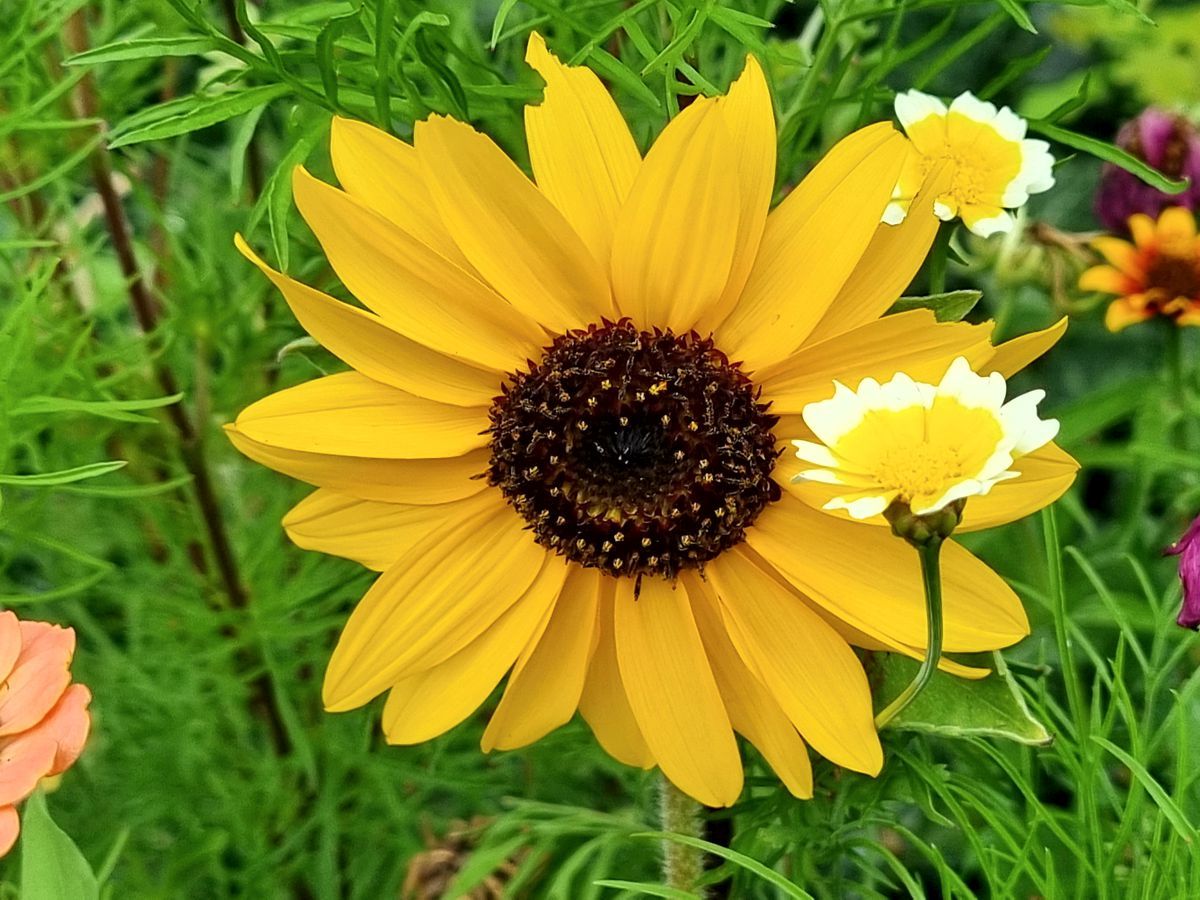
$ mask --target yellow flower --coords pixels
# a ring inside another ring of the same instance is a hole
[[[1181,206],[1165,209],[1156,221],[1141,213],[1130,216],[1128,223],[1133,243],[1111,236],[1097,237],[1091,245],[1104,256],[1108,263],[1090,268],[1081,275],[1079,288],[1118,295],[1108,306],[1105,322],[1109,330],[1116,332],[1130,325],[1157,316],[1168,317],[1181,326],[1200,325],[1200,242],[1193,213]]]
[[[965,92],[947,107],[940,99],[911,89],[895,98],[895,113],[916,151],[905,164],[884,220],[892,224],[902,221],[913,198],[927,181],[945,172],[934,205],[935,214],[945,222],[959,216],[968,229],[983,237],[1013,230],[1014,219],[1006,210],[1022,207],[1031,194],[1046,191],[1054,185],[1052,170],[1054,160],[1045,141],[1026,138],[1027,123],[1007,107],[998,108]]]
[[[819,468],[802,471],[796,478],[835,486],[839,493],[822,505],[825,510],[843,509],[855,520],[880,516],[894,501],[902,503],[918,516],[930,515],[957,501],[989,494],[997,485],[1022,475],[1012,468],[1015,461],[1047,445],[1058,432],[1058,421],[1038,419],[1036,406],[1044,397],[1044,390],[1031,391],[1005,403],[1006,380],[998,371],[984,377],[974,373],[965,357],[956,358],[937,385],[918,383],[901,371],[883,385],[871,378],[863,379],[855,390],[836,382],[834,397],[808,404],[802,418],[820,442],[793,440],[798,458]]]
[[[768,214],[775,176],[776,127],[764,74],[753,57],[725,97],[698,99],[668,124],[644,158],[596,75],[560,64],[534,34],[526,58],[547,82],[543,102],[525,109],[533,182],[487,136],[441,115],[417,123],[412,147],[363,124],[335,119],[331,154],[341,191],[297,170],[295,198],[340,279],[371,311],[345,305],[268,267],[239,244],[283,293],[305,329],[354,369],[284,390],[249,406],[228,433],[247,456],[318,487],[283,522],[299,546],[349,557],[383,573],[352,613],[325,674],[324,699],[328,710],[355,709],[387,691],[382,721],[388,741],[407,745],[437,736],[475,711],[507,673],[507,685],[483,736],[484,750],[521,747],[582,713],[606,751],[629,765],[660,768],[681,789],[708,805],[735,803],[744,778],[734,732],[754,743],[797,797],[813,792],[807,745],[841,766],[873,774],[883,765],[867,681],[852,644],[920,656],[925,641],[923,592],[908,548],[877,528],[832,519],[798,500],[781,453],[807,431],[799,414],[832,381],[939,373],[959,355],[981,370],[1010,374],[1053,345],[1063,325],[993,348],[990,325],[938,324],[927,310],[879,319],[919,269],[937,230],[931,197],[920,198],[902,226],[879,224],[908,147],[886,122],[847,136]],[[1027,634],[1027,619],[1012,589],[960,546],[945,552],[947,650],[974,651],[1006,646]],[[978,506],[995,521],[1013,520],[1050,502],[1074,477],[1070,458],[1049,448],[1025,476],[997,487]]]

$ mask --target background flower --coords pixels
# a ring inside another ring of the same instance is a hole
[[[71,683],[70,667],[75,647],[74,630],[38,621],[19,621],[11,611],[0,612],[0,855],[9,852],[21,829],[16,806],[35,790],[42,779],[60,774],[73,764],[82,751],[90,729],[90,717],[87,710],[92,695],[84,685]]]
[[[934,208],[937,216],[945,222],[960,217],[967,228],[982,237],[1013,230],[1014,219],[1006,210],[1024,206],[1030,194],[1046,191],[1054,185],[1053,160],[1046,141],[1026,138],[1027,123],[1006,107],[998,108],[966,91],[954,99],[948,107],[934,96],[913,89],[896,95],[895,112],[914,149],[898,182],[884,220],[893,224],[903,219],[909,203],[928,178],[938,185]]]
[[[1146,183],[1136,176],[1110,163],[1104,166],[1094,202],[1095,215],[1107,229],[1117,234],[1129,234],[1128,219],[1138,213],[1156,218],[1169,207],[1179,206],[1194,212],[1200,204],[1200,132],[1186,116],[1150,106],[1137,117],[1122,126],[1117,136],[1117,145],[1171,178],[1187,178],[1191,184],[1180,194],[1168,194]]]
[[[1112,331],[1119,331],[1133,324],[1158,316],[1166,318],[1181,326],[1200,325],[1200,244],[1194,214],[1181,207],[1170,207],[1155,221],[1140,212],[1131,216],[1128,225],[1133,238],[1132,243],[1115,237],[1103,236],[1093,240],[1091,245],[1107,259],[1107,264],[1090,268],[1081,275],[1078,286],[1083,289],[1118,295],[1107,308],[1105,324]]]

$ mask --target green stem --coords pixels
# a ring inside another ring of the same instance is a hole
[[[930,255],[929,264],[930,294],[935,295],[944,293],[946,289],[946,276],[948,261],[950,239],[953,231],[953,223],[943,223],[939,227]]]
[[[677,788],[660,772],[659,777],[659,802],[662,831],[698,838],[702,838],[703,823],[700,805]],[[663,846],[662,875],[666,886],[691,893],[701,898],[705,894],[696,887],[704,871],[703,851],[665,839]]]
[[[876,728],[881,729],[913,701],[925,687],[936,670],[941,657],[943,633],[942,592],[940,572],[940,560],[941,540],[934,540],[917,547],[920,560],[926,603],[927,635],[927,652],[914,678],[905,688],[875,719]]]

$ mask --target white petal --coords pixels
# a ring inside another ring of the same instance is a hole
[[[976,98],[971,92],[967,91],[955,98],[949,108],[950,112],[960,114],[975,121],[992,125],[997,116],[997,110],[994,104]]]
[[[979,220],[968,229],[979,236],[986,238],[998,233],[1007,233],[1012,231],[1015,225],[1013,217],[1007,213],[1002,213],[995,216]]]
[[[1025,120],[1012,111],[1008,106],[999,108],[994,118],[993,124],[996,130],[1003,138],[1014,142],[1024,140],[1027,130],[1027,124]]]
[[[853,519],[864,520],[881,514],[890,504],[895,496],[895,491],[889,494],[861,497],[852,500],[842,497],[835,498],[826,503],[823,508],[829,510],[844,509]]]
[[[888,204],[882,216],[881,220],[884,224],[893,225],[897,225],[903,222],[907,216],[908,210],[908,202],[902,204],[899,202],[893,201]]]
[[[835,469],[840,466],[840,461],[826,446],[805,440],[793,440],[792,443],[795,447],[795,457],[815,465]]]
[[[956,208],[940,199],[934,202],[934,213],[937,218],[942,221],[947,222],[953,219],[956,214]]]
[[[897,118],[906,129],[911,125],[933,115],[945,116],[947,112],[945,104],[939,99],[933,96],[914,89],[897,95],[895,99],[895,110]]]

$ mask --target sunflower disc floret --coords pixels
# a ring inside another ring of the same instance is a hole
[[[642,331],[626,320],[571,331],[555,340],[539,362],[513,376],[491,408],[491,460],[488,477],[529,524],[538,542],[580,564],[620,576],[660,575],[672,579],[683,569],[699,567],[743,539],[745,530],[780,491],[770,476],[778,454],[772,429],[776,423],[750,379],[708,340],[693,332],[677,336],[669,330]]]

